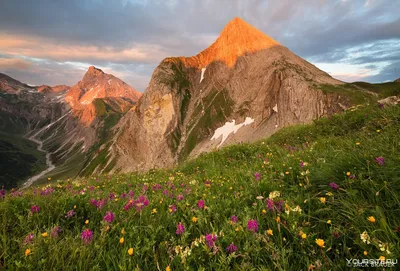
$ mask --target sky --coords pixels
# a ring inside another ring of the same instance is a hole
[[[212,44],[229,21],[238,16],[290,49],[291,51],[337,78],[349,82],[356,81],[379,82],[392,81],[400,76],[400,0],[190,0],[43,0],[0,0],[0,71],[20,81],[33,85],[54,85],[61,84],[74,85],[82,78],[89,66],[93,65],[115,75],[141,92],[145,90],[149,82],[153,71],[166,56],[190,56],[195,55]]]

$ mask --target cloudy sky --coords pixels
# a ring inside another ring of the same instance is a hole
[[[5,73],[23,82],[34,85],[47,84],[51,85],[60,84],[74,85],[80,80],[91,64],[119,77],[140,91],[144,91],[156,66],[167,56],[190,56],[196,54],[210,45],[218,36],[224,25],[237,16],[245,20],[307,60],[339,79],[346,81],[356,81],[381,82],[400,78],[400,0],[196,0],[67,0],[0,0],[0,72]]]

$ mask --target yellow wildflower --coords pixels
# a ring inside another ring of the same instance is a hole
[[[238,226],[237,228],[236,226],[235,231],[238,232],[239,230]]]
[[[47,237],[49,235],[47,234],[49,233],[45,232],[40,235],[43,237]]]
[[[360,142],[356,142],[357,147],[359,144],[360,146]]]
[[[122,238],[124,237],[120,238],[119,243],[122,244],[124,243],[124,238]]]
[[[368,217],[368,221],[372,223],[375,223],[376,221],[376,220],[373,216],[369,216],[371,217]]]
[[[325,247],[325,243],[323,239],[316,239],[316,244],[321,247],[324,248]]]
[[[376,130],[377,133],[380,133],[381,130],[377,129],[379,130]]]
[[[166,271],[171,271],[171,269],[169,265],[166,267]]]
[[[31,254],[31,250],[30,249],[26,249],[25,252],[25,256],[27,256]]]
[[[199,220],[198,219],[197,217],[192,217],[192,219],[191,219],[193,223],[195,223]]]
[[[279,215],[278,217],[277,215],[276,220],[277,221],[275,222],[280,223],[281,220]]]
[[[266,214],[267,212],[264,208],[262,211],[262,214]]]
[[[347,172],[346,175],[349,176],[351,175],[351,172]]]
[[[331,224],[331,220],[329,220],[328,219],[327,224]]]
[[[379,259],[381,261],[385,261],[386,257],[385,259],[385,256],[380,256]]]
[[[326,198],[324,197],[320,197],[319,199],[321,203],[325,203],[326,202]]]
[[[87,220],[86,219],[85,224],[88,224],[89,222],[89,220]]]
[[[128,251],[128,255],[131,256],[132,256],[134,252],[133,248],[129,248]]]
[[[158,213],[157,212],[157,209],[155,208],[154,208],[151,213],[154,214]]]
[[[121,231],[121,234],[124,235],[125,233],[124,227]]]
[[[369,253],[366,251],[363,252],[364,256],[365,256]]]
[[[307,238],[307,234],[303,233],[301,236],[302,239],[306,239]]]
[[[273,231],[270,229],[268,229],[267,232],[267,234],[272,236],[273,235]]]
[[[73,208],[76,209],[76,205],[75,204]]]
[[[289,173],[290,172],[286,171],[285,174],[288,175]]]

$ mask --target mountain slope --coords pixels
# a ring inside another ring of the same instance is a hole
[[[279,129],[292,124],[309,122],[314,119],[341,111],[351,104],[347,97],[334,93],[325,93],[320,89],[322,85],[338,85],[343,84],[291,52],[285,47],[238,18],[234,18],[222,31],[215,43],[196,56],[169,58],[164,59],[153,73],[149,86],[134,110],[122,118],[116,129],[117,136],[112,140],[109,157],[116,160],[114,170],[128,171],[133,170],[144,170],[155,167],[167,167],[188,158],[221,146],[245,141],[250,142],[272,134]]]

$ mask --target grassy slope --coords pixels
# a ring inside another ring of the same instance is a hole
[[[0,188],[3,187],[7,189],[18,186],[19,182],[27,179],[31,176],[45,169],[46,165],[45,153],[41,152],[37,150],[37,144],[17,134],[8,134],[0,132],[0,154],[1,158],[0,171]]]
[[[400,124],[400,106],[381,109],[375,105],[350,110],[345,114],[319,120],[312,124],[283,129],[267,140],[249,145],[237,145],[204,155],[173,170],[165,171],[154,171],[143,174],[104,176],[54,184],[55,193],[45,196],[35,195],[34,190],[25,191],[22,197],[7,196],[0,204],[0,252],[0,263],[11,269],[17,266],[40,270],[63,269],[120,270],[165,270],[168,265],[174,270],[306,270],[310,265],[321,266],[321,270],[346,270],[346,258],[377,258],[381,256],[393,259],[400,257],[400,156],[400,140],[398,135]],[[122,210],[129,199],[120,196],[131,189],[135,194],[135,199],[144,193],[151,203],[140,212]],[[272,191],[279,191],[281,195],[273,200],[283,200],[284,211],[268,210],[265,201]],[[100,211],[89,203],[89,199],[106,199],[113,192],[118,198],[109,200]],[[210,250],[203,240],[205,233],[216,233],[218,237],[215,248]],[[93,241],[86,245],[80,239],[81,230],[90,228],[94,233]],[[260,227],[255,234],[247,229],[247,221],[256,219]],[[109,209],[115,213],[115,220],[109,225],[102,218]],[[185,233],[182,237],[175,234],[177,222],[185,224]],[[226,247],[233,242],[239,250],[230,256],[226,252]],[[62,232],[57,239],[50,234],[55,226],[61,226]],[[372,243],[366,244],[359,237],[366,230]],[[30,214],[31,205],[39,205],[41,209],[38,214]],[[31,244],[23,244],[25,237],[31,233],[35,236]],[[206,210],[199,209],[196,202],[205,199]],[[325,247],[321,248],[314,242],[317,238],[325,240]],[[238,223],[232,224],[228,220],[233,214],[239,217]],[[336,192],[328,185],[333,181],[341,187]],[[376,164],[375,157],[385,157],[384,165]],[[152,186],[157,183],[163,185],[161,190],[153,191]],[[176,205],[177,213],[170,213],[169,205]],[[70,209],[77,213],[70,218],[65,217]],[[185,197],[181,202],[175,199],[180,193]],[[262,175],[258,182],[254,176],[255,171]],[[134,255],[128,256],[128,248],[134,248]],[[31,249],[29,257],[23,256],[26,249]],[[371,215],[377,220],[373,223],[367,220]],[[392,253],[381,251],[379,244]],[[258,200],[257,196],[263,196],[264,200]],[[124,244],[118,241],[124,236]],[[45,232],[49,233],[47,237],[41,236]],[[267,230],[272,230],[272,235],[267,234]],[[300,161],[306,162],[301,168]]]

